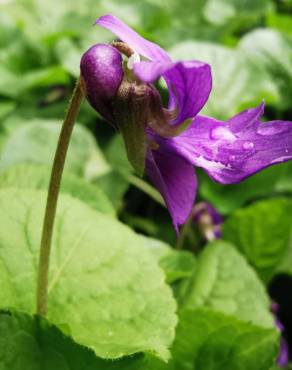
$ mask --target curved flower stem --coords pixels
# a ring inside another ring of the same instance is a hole
[[[74,124],[76,118],[82,101],[83,96],[81,84],[80,80],[78,80],[72,95],[66,115],[64,119],[55,154],[51,175],[44,218],[41,241],[39,259],[37,283],[37,295],[36,310],[38,315],[46,315],[47,309],[48,287],[48,280],[50,256],[52,237],[55,217],[57,204],[61,181],[63,171],[67,152]]]

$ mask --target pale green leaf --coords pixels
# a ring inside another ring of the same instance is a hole
[[[291,61],[292,44],[291,40],[285,37],[284,35],[277,31],[272,29],[257,29],[245,35],[241,40],[239,46],[244,52],[254,59],[261,63],[263,68],[266,68],[275,73],[282,73],[292,78],[292,59]],[[281,75],[277,77],[281,77]]]
[[[208,20],[215,25],[222,25],[230,23],[234,20],[236,20],[238,24],[241,21],[249,24],[255,23],[259,18],[267,13],[270,8],[271,2],[270,0],[207,0],[204,12],[205,15]]]
[[[290,108],[291,104],[292,84],[292,61],[291,57],[292,53],[292,41],[283,34],[275,30],[261,28],[263,29],[257,29],[247,34],[240,40],[239,47],[249,59],[251,61],[261,66],[261,70],[266,70],[273,79],[274,83],[276,83],[282,95],[279,105],[282,108]]]
[[[264,287],[254,271],[248,264],[245,259],[231,244],[221,241],[216,241],[208,245],[199,256],[196,268],[192,277],[191,277],[182,300],[183,306],[189,308],[208,307],[221,312],[232,315],[244,321],[251,322],[260,326],[269,327],[273,326],[273,318],[269,311],[270,302]]]
[[[196,260],[194,254],[188,251],[178,251],[172,248],[165,243],[159,240],[147,237],[141,236],[143,242],[146,248],[150,250],[157,259],[161,267],[165,273],[167,282],[171,284],[179,280],[190,277],[192,274],[196,265]]]
[[[123,197],[128,189],[129,188],[129,184],[126,180],[124,176],[117,171],[113,170],[101,176],[99,176],[93,180],[94,184],[101,188],[110,200],[116,210],[119,210],[123,205]]]
[[[60,40],[59,40],[57,44],[56,45],[56,52],[61,64],[63,67],[65,69],[71,74],[75,77],[78,78],[80,74],[80,60],[82,53],[82,51],[77,48],[73,41],[72,41],[68,38],[64,38]]]
[[[124,174],[128,174],[133,172],[133,169],[127,157],[126,152],[125,145],[123,141],[123,139],[121,135],[115,135],[110,141],[106,148],[105,149],[105,155],[108,161],[114,169]]]
[[[5,96],[12,97],[17,97],[31,89],[36,88],[47,87],[52,86],[58,84],[64,84],[64,85],[69,83],[69,78],[66,72],[62,67],[58,66],[53,66],[37,70],[33,70],[29,72],[21,74],[22,73],[15,73],[9,69],[1,65],[0,72],[1,79],[0,82],[0,93]]]
[[[48,188],[51,168],[47,166],[28,164],[22,164],[24,165],[11,166],[8,170],[0,171],[0,188],[15,187],[15,188],[26,189],[47,190]],[[63,175],[61,185],[61,192],[66,193],[78,199],[79,199],[93,208],[103,213],[114,215],[115,211],[109,200],[101,189],[96,185],[92,185],[81,178],[74,175],[74,174],[68,172]]]
[[[53,120],[36,120],[29,123],[23,124],[19,124],[18,128],[13,131],[3,146],[0,156],[0,169],[5,169],[13,165],[24,163],[44,164],[51,165],[54,157],[54,153],[56,148],[59,134],[62,125]],[[101,153],[98,153],[98,160],[96,159],[97,149],[93,136],[83,127],[77,124],[74,129],[69,148],[68,155],[66,162],[65,169],[79,175],[87,175],[88,167],[92,165],[91,161],[94,159],[97,164],[98,169],[96,171],[102,173],[107,171],[108,167]]]
[[[76,199],[61,194],[59,201],[53,240],[49,284],[48,320],[67,331],[77,343],[82,344],[94,350],[97,355],[103,358],[116,358],[138,352],[151,352],[165,359],[168,357],[168,349],[174,336],[174,327],[176,323],[175,304],[169,287],[165,284],[163,274],[152,255],[141,244],[140,237],[111,217],[98,213]],[[0,300],[2,307],[12,307],[32,313],[35,309],[36,274],[40,237],[46,194],[40,191],[7,189],[0,191],[0,218],[1,222],[0,243],[0,279],[1,283]]]

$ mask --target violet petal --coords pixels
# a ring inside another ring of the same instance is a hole
[[[228,121],[224,122],[209,117],[201,116],[195,117],[190,127],[180,135],[172,139],[167,139],[170,146],[191,163],[196,166],[204,168],[213,179],[223,184],[236,183],[268,166],[278,163],[284,162],[292,159],[292,122],[286,121],[273,121],[261,123],[259,119],[264,108],[261,104],[258,108],[246,110]]]
[[[172,218],[173,224],[178,233],[178,226],[184,223],[191,212],[195,198],[197,183],[194,167],[179,156],[165,148],[159,150],[149,150],[146,158],[146,173],[154,184],[158,189],[163,197]]]
[[[142,37],[127,25],[116,17],[110,14],[103,16],[96,20],[95,24],[107,29],[113,33],[119,38],[126,43],[131,47],[138,53],[154,61],[171,61],[171,60],[167,53],[158,45],[147,40]]]
[[[172,124],[178,124],[189,118],[194,117],[203,107],[207,101],[212,88],[212,82],[211,69],[208,64],[196,61],[187,61],[174,63],[166,62],[142,62],[134,64],[134,72],[141,80],[147,83],[155,81],[161,76],[165,79],[169,89],[170,94],[169,105],[169,109],[177,109],[178,111],[177,117],[173,120]]]

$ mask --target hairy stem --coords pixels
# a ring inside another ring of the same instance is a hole
[[[56,150],[51,174],[43,225],[40,249],[37,283],[37,295],[36,310],[38,315],[46,315],[47,311],[48,287],[48,280],[51,246],[57,203],[64,166],[69,144],[75,121],[82,101],[83,96],[80,79],[78,80],[74,89],[70,103],[63,123]]]

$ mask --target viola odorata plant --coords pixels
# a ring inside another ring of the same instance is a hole
[[[145,39],[113,15],[104,15],[97,20],[95,24],[112,32],[120,40],[107,44],[95,44],[81,58],[80,75],[65,117],[53,165],[42,235],[38,277],[37,304],[37,313],[46,314],[49,261],[53,227],[61,179],[67,151],[74,123],[84,96],[93,108],[122,133],[129,161],[140,176],[146,173],[163,197],[177,232],[191,214],[197,190],[197,180],[194,167],[202,167],[212,179],[223,184],[237,183],[268,166],[287,161],[292,158],[292,122],[280,121],[260,122],[264,112],[264,102],[257,107],[245,110],[225,122],[200,114],[209,97],[212,87],[211,67],[206,63],[198,61],[172,61],[169,55],[159,46]],[[165,80],[169,95],[168,104],[164,106],[159,90],[155,86],[155,82],[161,78]]]

